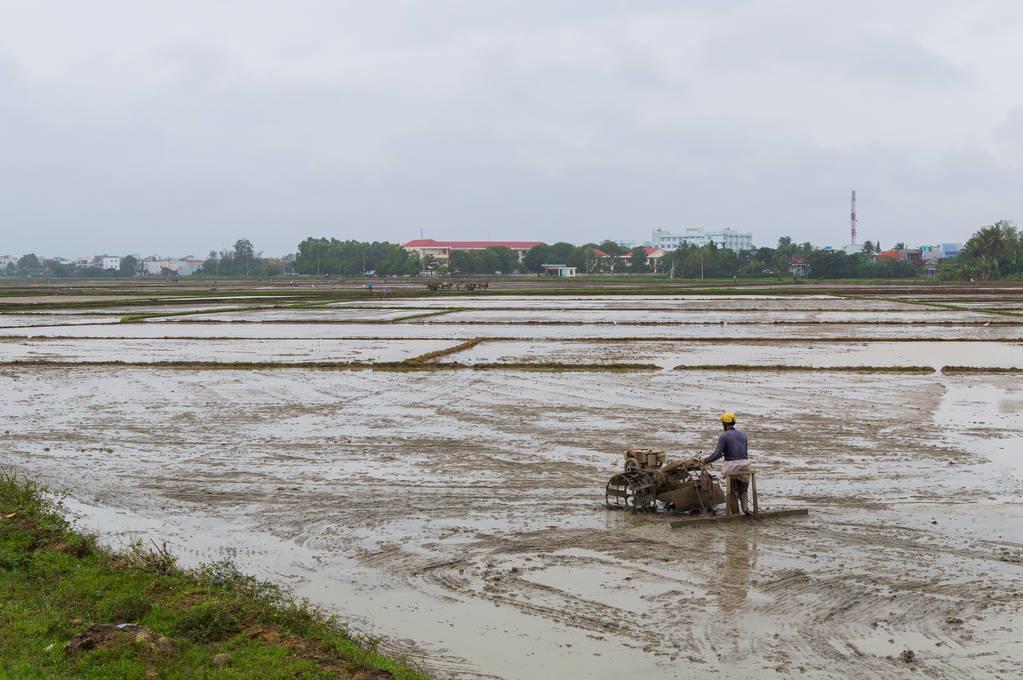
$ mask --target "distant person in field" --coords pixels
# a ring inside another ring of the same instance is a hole
[[[748,497],[749,475],[742,476],[740,472],[750,469],[748,457],[748,441],[745,432],[735,429],[736,415],[731,412],[726,412],[720,416],[724,432],[719,437],[717,445],[713,453],[703,458],[702,463],[707,464],[723,457],[723,474],[737,475],[728,478],[731,489],[732,499],[737,498],[745,515],[751,515],[748,504]],[[733,502],[732,512],[738,511]]]

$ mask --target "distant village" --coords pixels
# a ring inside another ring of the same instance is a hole
[[[610,240],[578,246],[531,241],[467,241],[416,239],[400,245],[400,249],[416,259],[402,262],[400,270],[377,272],[363,250],[361,269],[357,263],[343,270],[330,264],[330,245],[359,243],[308,239],[301,244],[299,253],[268,259],[256,254],[248,240],[240,240],[233,251],[211,252],[208,258],[128,255],[97,255],[69,258],[31,255],[0,255],[0,276],[115,276],[178,277],[198,274],[216,276],[262,276],[308,274],[388,274],[507,273],[538,273],[553,276],[575,276],[581,273],[666,273],[684,265],[680,257],[667,257],[680,252],[725,251],[746,262],[750,274],[758,270],[778,272],[780,262],[788,274],[798,277],[814,275],[813,254],[841,253],[877,263],[906,263],[923,275],[936,276],[941,263],[957,257],[964,246],[959,243],[924,244],[909,248],[901,242],[886,250],[877,242],[850,243],[842,246],[817,248],[808,243],[796,244],[783,237],[775,247],[754,247],[752,233],[727,228],[712,230],[692,228],[674,232],[657,228],[648,241]],[[473,264],[472,256],[484,252],[514,255],[489,268]],[[565,261],[538,261],[531,254],[541,258],[558,257]],[[701,255],[701,276],[708,264]],[[712,275],[728,274],[716,270]]]

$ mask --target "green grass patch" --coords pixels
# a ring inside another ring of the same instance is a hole
[[[307,602],[296,599],[287,590],[243,574],[227,561],[209,564],[193,570],[180,569],[164,548],[137,543],[118,553],[100,547],[93,537],[76,531],[65,518],[61,507],[38,484],[0,471],[0,645],[0,677],[23,680],[70,678],[117,679],[121,678],[300,679],[340,678],[425,680],[426,675],[398,661],[387,658]]]

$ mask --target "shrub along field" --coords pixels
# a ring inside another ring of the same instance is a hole
[[[396,677],[410,680],[427,677],[374,651],[334,621],[280,588],[241,574],[228,562],[213,563],[188,571],[179,568],[163,548],[136,543],[120,554],[99,547],[92,536],[75,531],[40,486],[9,474],[0,473],[0,662],[0,677],[25,678],[347,678],[366,680]]]

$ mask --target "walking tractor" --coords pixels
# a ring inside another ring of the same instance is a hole
[[[645,448],[630,448],[624,452],[624,470],[613,475],[607,483],[605,491],[605,503],[608,508],[636,512],[667,512],[690,515],[687,519],[672,522],[672,526],[718,520],[728,520],[744,517],[738,513],[737,500],[729,497],[727,490],[731,486],[726,478],[724,488],[710,466],[703,462],[700,455],[668,461],[664,451]],[[756,484],[756,471],[750,467],[739,474],[749,479],[752,504],[750,519],[760,519],[766,516],[791,515],[807,515],[806,509],[764,511],[760,510]],[[723,504],[724,511],[718,511]]]

